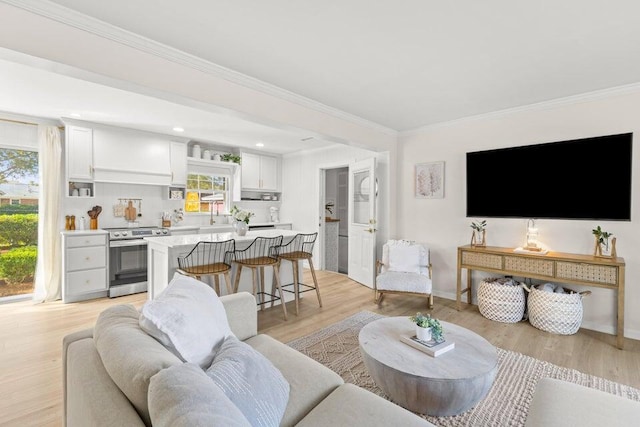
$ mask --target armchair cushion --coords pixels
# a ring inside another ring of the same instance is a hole
[[[432,291],[432,282],[430,278],[422,274],[389,271],[376,276],[376,286],[378,291],[399,291],[430,294]]]

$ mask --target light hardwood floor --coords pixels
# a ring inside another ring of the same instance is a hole
[[[427,299],[397,295],[386,295],[379,307],[373,301],[373,291],[350,280],[341,274],[319,271],[318,278],[324,307],[319,308],[314,292],[309,292],[302,298],[299,315],[295,316],[293,304],[289,303],[289,321],[283,321],[280,307],[269,308],[259,313],[259,331],[284,342],[303,336],[363,310],[367,310],[389,316],[408,316],[418,311],[430,312],[434,317],[463,326],[480,334],[498,347],[519,352],[560,365],[640,388],[640,341],[627,339],[625,350],[615,349],[615,336],[586,330],[570,336],[553,335],[539,330],[527,323],[507,324],[492,321],[483,317],[475,305],[458,312],[455,308],[455,301],[436,298],[434,310],[427,310]],[[65,304],[58,302],[34,305],[31,301],[0,305],[0,426],[62,426],[62,376],[61,345],[63,336],[71,332],[92,326],[100,312],[110,305],[131,303],[139,308],[146,300],[146,293],[112,299],[108,298],[78,303]],[[312,283],[306,271],[304,283]]]

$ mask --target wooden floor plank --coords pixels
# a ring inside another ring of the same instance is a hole
[[[363,310],[367,310],[388,316],[409,316],[419,311],[431,313],[434,317],[466,327],[478,333],[497,346],[635,387],[640,389],[640,341],[627,339],[625,350],[615,348],[615,336],[581,329],[578,333],[570,336],[560,336],[541,331],[526,323],[508,324],[491,321],[483,317],[475,305],[458,312],[455,308],[455,301],[435,298],[435,309],[427,310],[426,299],[399,295],[386,295],[379,306],[373,302],[373,291],[337,273],[318,271],[323,307],[319,308],[315,292],[306,292],[301,300],[299,316],[295,315],[293,303],[289,303],[289,320],[284,322],[280,307],[269,308],[259,313],[259,331],[284,342],[306,335]],[[44,304],[22,302],[0,305],[0,416],[0,426],[62,426],[62,339],[65,334],[93,326],[100,312],[111,305],[132,304],[139,309],[146,300],[146,294],[137,294],[113,299],[106,298],[76,303],[64,304],[60,301]],[[305,270],[304,283],[311,283],[310,275]]]

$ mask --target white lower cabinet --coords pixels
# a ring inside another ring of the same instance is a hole
[[[84,231],[68,231],[62,232],[62,298],[64,303],[98,298],[107,296],[108,290],[108,232],[101,230],[88,230]]]

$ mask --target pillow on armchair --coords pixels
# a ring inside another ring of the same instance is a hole
[[[420,274],[420,246],[413,244],[397,244],[389,246],[388,261],[388,271],[414,273]]]

